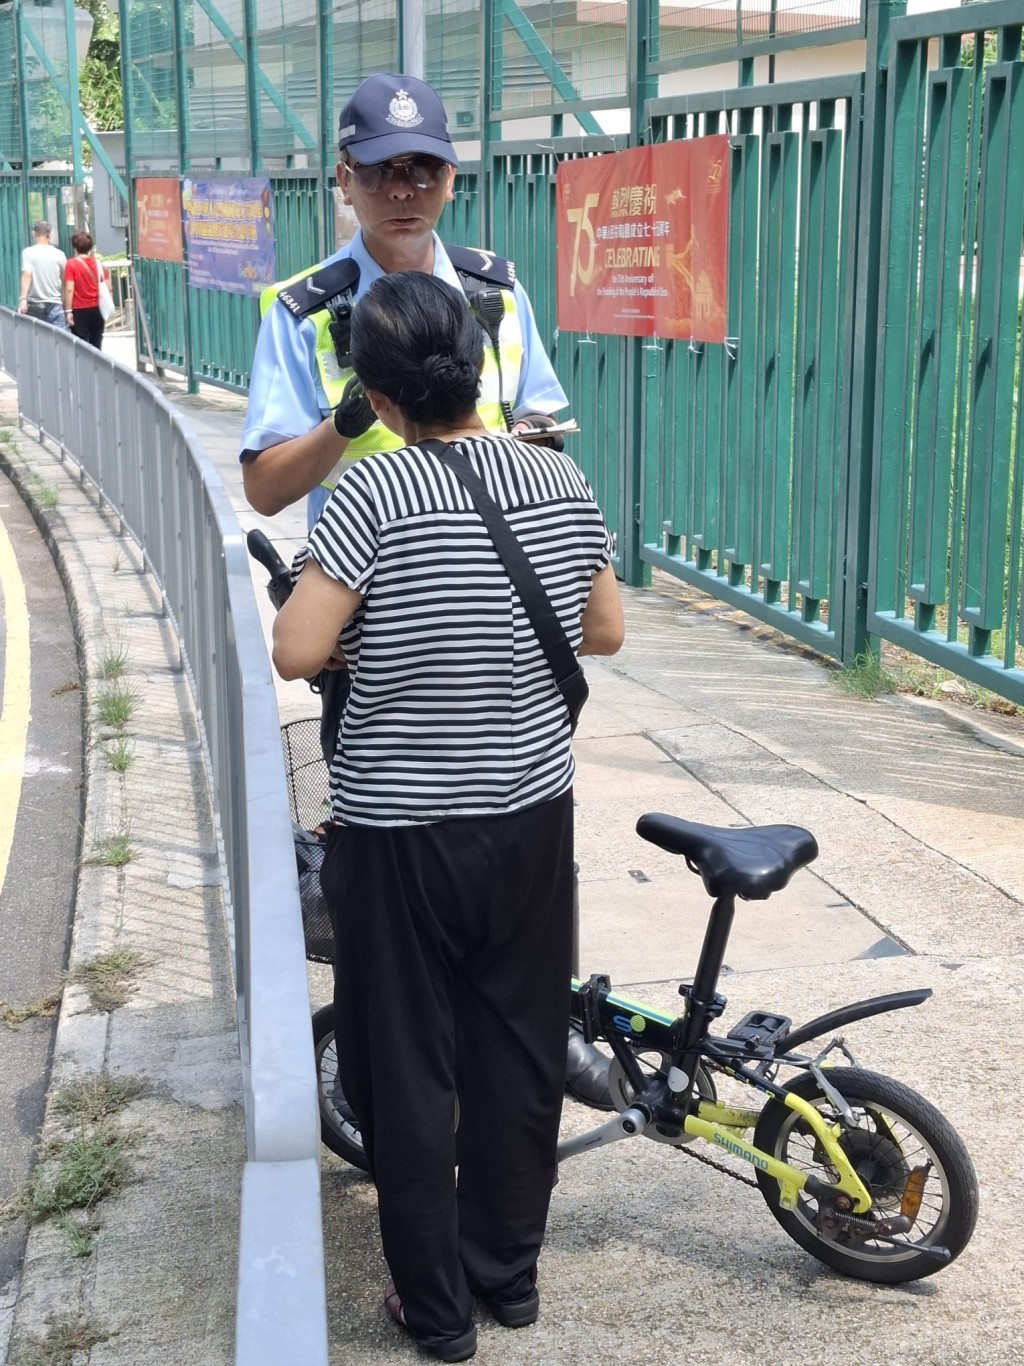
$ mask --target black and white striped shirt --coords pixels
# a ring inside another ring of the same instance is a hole
[[[414,446],[361,461],[345,473],[310,537],[309,553],[330,576],[365,596],[341,637],[353,681],[330,782],[333,817],[349,824],[402,825],[515,811],[551,799],[570,787],[574,772],[567,710],[533,630],[473,502],[457,478],[426,450]],[[610,537],[583,474],[566,455],[503,437],[457,440],[452,447],[466,457],[505,516],[539,574],[574,651],[583,639],[580,620],[596,573],[610,562]]]

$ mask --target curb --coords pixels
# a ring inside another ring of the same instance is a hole
[[[83,796],[69,962],[76,965],[118,946],[135,947],[145,960],[129,1001],[108,1013],[95,1011],[84,987],[66,986],[59,1009],[40,1144],[68,1130],[53,1105],[56,1089],[95,1075],[141,1077],[146,1093],[126,1106],[115,1123],[133,1136],[135,1177],[93,1208],[99,1226],[90,1256],[73,1258],[60,1225],[53,1217],[30,1227],[5,1362],[46,1337],[53,1323],[72,1318],[110,1334],[87,1358],[111,1366],[136,1366],[159,1346],[162,1359],[221,1364],[233,1360],[234,1283],[244,1134],[233,985],[223,909],[222,877],[197,720],[162,596],[137,547],[71,462],[19,427],[0,451],[0,464],[30,511],[57,567],[73,622],[83,699]],[[125,772],[116,772],[101,758],[106,732],[95,715],[105,651],[108,659],[114,642],[127,653],[126,686],[141,701],[124,729],[134,756]],[[119,867],[89,861],[89,855],[125,831],[133,858]],[[57,485],[59,505],[50,509],[39,501],[38,480]],[[182,1289],[202,1310],[194,1318],[183,1312]],[[198,1247],[196,1223],[208,1226]]]

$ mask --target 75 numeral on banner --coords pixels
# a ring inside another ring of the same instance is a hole
[[[596,269],[596,236],[589,217],[591,210],[597,206],[600,200],[599,193],[586,194],[583,207],[565,210],[569,224],[576,224],[569,292],[570,298],[575,296],[577,279],[584,285],[590,285]],[[588,262],[585,267],[581,262],[581,239],[585,233],[588,247]]]

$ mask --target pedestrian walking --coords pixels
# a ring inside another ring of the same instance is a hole
[[[51,244],[51,225],[42,219],[33,224],[33,245],[23,249],[21,256],[20,294],[18,312],[45,321],[58,328],[67,328],[62,293],[63,280],[67,259],[63,251]]]
[[[101,350],[105,326],[105,321],[99,305],[99,287],[102,280],[109,286],[110,277],[106,267],[91,255],[94,243],[92,236],[87,231],[78,231],[72,235],[71,241],[75,254],[66,264],[63,284],[65,317],[72,332],[82,340]]]
[[[351,359],[373,413],[399,438],[400,448],[359,462],[341,478],[309,538],[307,560],[274,624],[274,664],[285,679],[307,678],[343,654],[353,679],[330,776],[332,818],[321,879],[336,938],[335,1006],[339,1075],[354,1108],[377,1189],[381,1238],[392,1279],[384,1294],[386,1311],[426,1350],[444,1361],[463,1361],[475,1353],[474,1294],[506,1328],[526,1327],[538,1317],[537,1263],[556,1171],[556,1145],[565,1079],[573,902],[571,714],[532,623],[554,615],[570,652],[613,655],[623,642],[623,622],[608,530],[582,473],[566,454],[487,431],[478,409],[485,342],[461,291],[428,273],[382,275],[369,287],[352,319]],[[536,613],[519,597],[465,479],[479,479],[543,585]]]

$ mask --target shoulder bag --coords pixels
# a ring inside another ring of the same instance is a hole
[[[465,457],[458,454],[447,442],[429,440],[416,443],[429,451],[456,476],[470,494],[525,610],[554,675],[555,681],[569,712],[571,734],[575,733],[580,714],[589,694],[589,688],[583,671],[539,577],[506,519]]]
[[[116,307],[109,286],[104,278],[103,267],[97,259],[93,258],[97,273],[98,307],[104,322],[108,322],[116,311]]]

